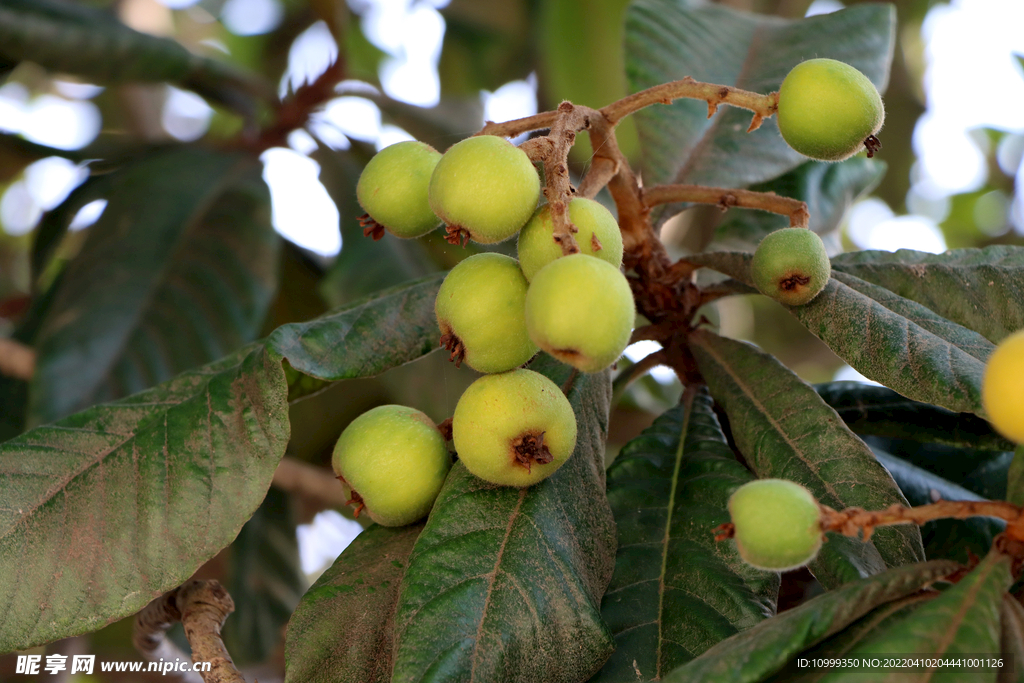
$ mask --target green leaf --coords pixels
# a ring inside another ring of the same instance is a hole
[[[882,656],[895,653],[939,657],[994,655],[1000,651],[1000,610],[1003,596],[1012,583],[1011,558],[993,550],[968,574],[955,585],[936,598],[920,606],[904,618],[874,631],[848,653],[848,657]],[[935,683],[964,680],[964,672],[955,668],[940,668],[929,672],[927,680]],[[897,683],[908,680],[908,670],[889,669],[872,672],[872,681]],[[836,670],[821,679],[823,683],[864,680],[862,672]],[[972,674],[972,680],[995,681],[996,673],[986,674]]]
[[[958,413],[925,403],[905,398],[889,388],[855,382],[841,382],[814,385],[816,389],[826,403],[830,405],[853,431],[859,434],[936,443],[973,449],[1003,451],[1012,450],[1013,444],[993,430],[989,422],[970,413]]]
[[[365,530],[352,542],[304,595],[289,624],[286,637],[286,682],[316,683],[342,681],[365,683],[386,683],[391,680],[393,640],[393,621],[401,582],[414,544],[424,524],[396,528],[374,525]]]
[[[5,615],[0,622],[0,652],[9,652],[96,629],[138,611],[159,594],[178,586],[233,539],[262,501],[290,436],[281,358],[255,344],[219,362],[182,375],[158,387],[111,404],[98,406],[53,424],[36,429],[0,445],[0,468],[3,505],[0,509],[0,595]]]
[[[895,12],[890,5],[864,5],[801,20],[785,20],[770,16],[738,12],[719,5],[695,5],[679,0],[635,0],[627,11],[625,44],[627,81],[631,92],[689,76],[699,81],[732,86],[764,94],[777,90],[791,68],[811,57],[832,57],[857,67],[882,90],[886,84],[894,46]],[[778,133],[774,118],[765,120],[759,131],[746,133],[752,114],[746,110],[725,106],[709,120],[705,101],[684,99],[667,106],[650,106],[635,115],[640,135],[645,184],[684,183],[736,187],[769,180],[793,169],[808,160],[789,148]]]
[[[1001,520],[985,517],[972,517],[967,519],[939,519],[928,522],[920,529],[926,556],[932,559],[949,559],[967,564],[974,558],[985,555],[991,547],[995,537],[1005,529],[1005,523]],[[933,494],[937,493],[942,500],[985,500],[981,496],[884,451],[873,449],[875,455],[883,466],[890,472],[911,505],[916,506],[934,503]]]
[[[520,489],[490,485],[470,475],[460,462],[453,467],[411,556],[402,587],[396,619],[393,682],[463,680],[577,683],[596,673],[614,647],[598,608],[614,566],[615,530],[605,491],[603,454],[611,390],[607,372],[577,375],[569,395],[579,424],[576,452],[554,475],[532,487]],[[570,375],[568,367],[543,358],[531,366],[562,385]]]
[[[256,158],[190,148],[179,148],[149,157],[129,167],[110,180],[107,210],[90,230],[80,253],[68,267],[37,339],[38,368],[31,384],[29,421],[33,425],[49,422],[93,404],[138,392],[186,370],[217,359],[256,337],[276,285],[278,239],[270,224],[269,195]]]
[[[730,340],[703,330],[690,335],[690,347],[714,398],[725,408],[737,446],[759,478],[782,478],[804,484],[821,503],[837,510],[853,506],[875,510],[907,502],[890,476],[879,464],[864,443],[853,434],[813,389],[771,356],[746,343]],[[879,529],[868,543],[833,533],[809,567],[825,588],[832,588],[854,579],[883,571],[886,566],[896,566],[925,559],[918,529],[903,525]]]
[[[766,192],[805,201],[810,214],[809,228],[826,239],[837,230],[847,210],[856,199],[873,189],[880,181],[886,170],[885,162],[858,156],[840,163],[808,162],[771,181],[751,186],[751,190]],[[788,217],[761,211],[733,209],[715,229],[714,239],[708,250],[755,250],[762,238],[769,233],[790,226]],[[830,252],[839,250],[838,240],[832,240],[835,246]]]
[[[225,623],[222,632],[225,645],[237,665],[268,661],[274,653],[281,639],[283,631],[308,584],[300,565],[295,519],[291,511],[291,496],[271,486],[264,501],[242,529],[230,548],[228,591],[235,605],[235,611]]]
[[[308,322],[283,325],[268,337],[267,343],[281,353],[295,370],[318,379],[332,381],[377,375],[393,367],[412,361],[438,348],[440,333],[434,312],[434,302],[444,274],[437,274],[369,296],[344,308]]]
[[[807,305],[787,308],[795,317],[845,361],[868,378],[890,387],[906,397],[946,408],[955,412],[981,413],[981,381],[985,361],[994,347],[981,335],[947,320],[921,305],[847,274],[834,273],[825,289]],[[715,252],[688,256],[689,261],[724,273],[747,285],[752,285],[750,274],[751,253]]]
[[[888,289],[905,298],[918,302],[940,315],[981,334],[994,343],[1024,327],[1024,247],[1008,245],[995,245],[980,249],[960,249],[938,254],[908,250],[892,252],[866,250],[839,255],[833,259],[833,269]]]
[[[808,650],[801,652],[799,659],[832,658],[845,657],[848,651],[877,628],[883,628],[889,623],[902,618],[922,603],[935,597],[938,593],[933,591],[922,592],[880,605],[838,633]],[[819,667],[800,666],[797,659],[791,659],[786,666],[766,680],[765,683],[818,683],[827,673],[827,669]]]
[[[721,642],[690,663],[672,672],[662,680],[668,683],[699,681],[703,683],[753,683],[781,669],[792,657],[843,629],[878,606],[910,595],[938,579],[952,573],[959,566],[952,562],[941,560],[894,568],[884,573],[850,583],[812,599],[777,616]]]
[[[268,98],[273,92],[254,76],[239,71],[224,63],[194,54],[174,40],[140,33],[117,21],[111,13],[70,3],[50,0],[0,0],[0,59],[32,61],[51,71],[78,75],[88,80],[101,83],[150,82],[169,81],[229,106],[247,112],[253,109],[252,96]]]
[[[619,533],[616,569],[602,605],[602,613],[616,639],[616,651],[593,682],[608,683],[658,679],[671,670],[696,657],[716,643],[773,615],[780,581],[778,573],[754,569],[740,559],[733,543],[714,541],[714,528],[730,520],[726,502],[734,489],[754,478],[735,458],[715,417],[708,394],[685,392],[682,404],[662,414],[649,429],[625,445],[608,472],[608,495]]]

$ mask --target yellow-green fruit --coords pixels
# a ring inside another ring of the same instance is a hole
[[[424,142],[404,141],[386,147],[372,158],[361,173],[356,189],[357,199],[360,205],[373,221],[398,237],[407,238],[419,237],[438,227],[441,222],[431,209],[428,199],[428,186],[434,170],[442,155]],[[378,238],[383,233],[377,232],[374,237]]]
[[[492,483],[506,486],[525,487],[533,485],[554,473],[569,457],[575,448],[577,427],[574,413],[567,399],[558,386],[544,376],[531,370],[520,369],[504,373],[483,376],[468,387],[457,404],[453,418],[453,439],[459,459],[473,475]]]
[[[420,519],[429,512],[443,484],[451,465],[451,459],[444,440],[433,421],[422,412],[405,406],[385,405],[372,409],[353,420],[341,435],[335,446],[332,460],[333,468],[354,501],[361,504],[374,522],[385,526],[402,526]]]
[[[515,235],[534,212],[540,195],[540,181],[537,171],[526,154],[503,137],[480,135],[458,142],[446,151],[438,163],[430,180],[429,199],[433,211],[446,224],[450,241],[454,243],[467,239],[486,244],[501,242]]]
[[[987,362],[983,378],[982,392],[983,406],[990,422],[1000,434],[1017,443],[1024,444],[1024,330],[1020,330],[1006,337],[999,343]]]
[[[734,535],[740,555],[744,561],[755,567],[768,570],[783,571],[803,566],[815,557],[822,543],[822,535],[819,506],[813,495],[801,485],[783,479],[763,479],[750,482],[738,488],[729,499],[728,506],[734,528]]]
[[[617,268],[622,265],[623,249],[622,236],[617,222],[612,214],[597,201],[580,197],[571,200],[568,205],[568,218],[580,231],[574,235],[581,253],[600,258]],[[545,265],[563,256],[561,246],[553,240],[553,226],[549,204],[542,204],[519,233],[518,246],[519,263],[528,281]]]
[[[777,120],[780,132],[787,143],[796,151],[811,158],[827,161],[840,161],[864,149],[866,140],[880,130],[884,121],[884,107],[877,89],[865,75],[850,65],[836,60],[820,58],[805,61],[793,68],[784,80],[779,90]]]
[[[831,266],[824,244],[817,234],[806,228],[785,228],[771,233],[764,237],[756,250],[751,263],[751,275],[757,290],[785,305],[796,306],[806,304],[816,297],[827,285],[831,272]]]
[[[442,335],[440,343],[452,352],[452,361],[464,361],[475,370],[486,373],[504,372],[524,364],[539,350],[531,340],[526,327],[524,311],[528,284],[516,260],[497,253],[481,253],[462,260],[445,278],[435,301],[435,312]]]
[[[635,306],[629,283],[619,269],[602,260],[582,254],[574,254],[553,261],[538,271],[530,284],[526,299],[526,322],[530,337],[539,347],[560,360],[585,372],[597,372],[608,367],[618,359],[628,344],[635,319]]]

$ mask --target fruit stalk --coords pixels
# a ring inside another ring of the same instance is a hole
[[[757,209],[789,217],[791,227],[807,228],[809,224],[809,211],[805,202],[778,195],[772,192],[762,192],[740,189],[721,188],[681,184],[655,185],[645,190],[643,196],[646,206],[651,207],[662,204],[677,202],[687,202],[717,205],[724,211],[731,207]]]

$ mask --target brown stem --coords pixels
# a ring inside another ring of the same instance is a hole
[[[664,349],[660,349],[648,355],[639,361],[628,370],[629,374],[626,384],[630,384],[637,379],[653,368],[659,365],[669,365],[669,361],[668,356]]]
[[[186,659],[185,655],[166,639],[166,632],[176,621],[181,621],[191,648],[193,662],[211,662],[210,671],[200,672],[204,683],[245,683],[224,646],[220,633],[225,620],[234,610],[234,604],[229,594],[216,580],[205,581],[189,580],[180,587],[154,600],[137,615],[134,626],[133,643],[140,653],[151,661],[156,661],[162,656],[166,662],[174,658]]]
[[[809,227],[809,211],[805,202],[777,195],[772,192],[761,192],[739,189],[731,189],[681,184],[655,185],[644,190],[643,199],[647,207],[676,202],[687,202],[717,205],[724,211],[733,206],[743,208],[758,209],[790,217],[790,227]]]
[[[0,375],[6,376],[27,381],[33,377],[35,369],[36,353],[32,348],[10,338],[0,338]]]
[[[514,137],[529,132],[550,128],[554,125],[558,115],[556,111],[548,111],[520,119],[499,123],[487,121],[478,135],[493,135],[507,137]]]
[[[619,163],[615,160],[605,157],[595,157],[577,189],[577,195],[592,200],[602,188],[606,186],[619,171]]]
[[[601,110],[609,122],[614,125],[628,115],[653,104],[670,104],[674,99],[685,98],[705,100],[708,104],[708,119],[715,113],[719,105],[726,104],[755,112],[747,132],[755,130],[760,126],[764,119],[774,115],[778,107],[778,93],[763,94],[751,92],[728,86],[699,82],[690,77],[680,80],[655,86],[626,97],[608,105]]]
[[[1005,533],[1013,540],[1024,540],[1024,516],[1020,507],[1004,501],[940,501],[933,504],[909,508],[897,504],[880,511],[868,511],[858,508],[848,508],[838,512],[822,505],[822,527],[824,531],[835,531],[848,536],[858,536],[862,530],[864,541],[869,540],[874,527],[897,524],[913,524],[922,525],[929,521],[946,518],[963,519],[975,516],[985,516],[1003,519],[1009,522]]]
[[[567,161],[569,152],[575,140],[576,132],[590,127],[589,112],[586,107],[577,107],[565,100],[559,106],[557,111],[558,115],[547,137],[552,142],[552,149],[544,158],[544,168],[546,185],[544,192],[549,207],[553,231],[552,238],[560,247],[564,255],[579,253],[579,248],[573,235],[579,230],[572,223],[568,215],[568,205],[575,193],[570,182]]]
[[[261,152],[272,147],[287,146],[287,137],[293,131],[306,125],[313,112],[324,103],[336,96],[335,87],[346,75],[345,61],[340,57],[331,65],[314,81],[301,86],[278,106],[272,124],[260,132],[257,138],[249,142],[246,146],[254,151]]]
[[[346,504],[347,499],[333,472],[321,467],[317,467],[295,459],[284,457],[280,462],[273,476],[273,485],[286,492],[295,494],[317,505],[318,509],[341,508]]]

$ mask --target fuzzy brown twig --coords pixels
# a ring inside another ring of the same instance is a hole
[[[717,205],[724,211],[731,207],[757,209],[789,217],[791,227],[808,228],[809,220],[809,211],[805,202],[787,197],[777,195],[773,192],[760,192],[748,190],[721,188],[682,184],[655,185],[643,191],[643,200],[648,207],[675,202],[684,202]]]
[[[166,638],[166,632],[176,621],[181,621],[191,648],[193,662],[211,662],[210,671],[200,672],[203,683],[246,683],[235,666],[221,639],[221,629],[227,616],[234,611],[234,604],[230,596],[220,583],[214,580],[207,581],[189,580],[177,589],[164,594],[145,607],[136,617],[133,633],[133,643],[138,651],[150,661],[188,659],[177,647]],[[197,681],[194,675],[180,674],[179,681]]]
[[[862,535],[864,540],[869,540],[875,527],[898,524],[913,524],[922,525],[926,522],[944,518],[963,519],[976,516],[985,516],[999,518],[1009,522],[1005,533],[1012,539],[1024,542],[1024,514],[1021,507],[1002,501],[947,501],[943,500],[932,504],[909,508],[896,504],[880,511],[867,511],[855,507],[837,511],[822,505],[822,531],[834,531],[850,536]]]
[[[778,93],[760,94],[728,86],[699,82],[690,76],[680,80],[655,86],[626,97],[608,105],[601,110],[609,122],[615,125],[623,118],[628,115],[653,104],[670,104],[674,99],[686,98],[706,100],[708,107],[708,118],[715,114],[719,105],[724,104],[747,109],[755,113],[747,132],[752,132],[760,126],[764,119],[774,115],[778,107]]]

